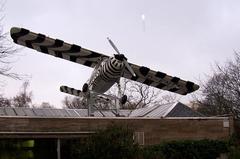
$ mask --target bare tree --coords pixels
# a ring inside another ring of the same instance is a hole
[[[121,90],[121,94],[127,95],[127,100],[126,104],[122,105],[121,109],[134,109],[141,108],[157,104],[162,104],[171,103],[177,101],[177,96],[169,93],[167,94],[162,93],[162,91],[152,87],[136,82],[123,78],[122,77],[120,84]],[[83,98],[66,96],[62,102],[64,107],[72,109],[86,109],[87,107],[86,101],[83,100]],[[114,109],[113,105],[117,102],[112,100],[108,101],[102,100],[96,100],[96,101],[93,106],[94,108],[99,110]],[[106,94],[112,96],[114,96],[118,97],[118,87],[116,83]]]
[[[160,90],[147,85],[145,85],[141,83],[129,80],[129,79],[122,78],[120,82],[121,86],[121,90],[122,94],[124,94],[128,96],[127,103],[121,108],[126,109],[132,109],[141,108],[154,105],[157,104],[164,104],[173,102],[177,101],[177,96],[173,94],[168,93],[167,95],[165,92],[165,94]],[[117,85],[109,90],[108,94],[117,96],[117,94],[118,90]]]
[[[21,79],[21,76],[15,73],[11,73],[10,71],[12,67],[11,65],[13,61],[13,57],[14,57],[17,51],[17,50],[13,45],[13,44],[12,40],[9,40],[7,35],[10,33],[4,33],[3,25],[0,24],[0,71],[0,75],[13,78],[16,79]],[[0,23],[1,23],[4,18],[3,11],[4,11],[5,1],[0,1]]]
[[[23,78],[18,74],[14,73],[11,73],[10,71],[12,68],[11,64],[13,63],[13,57],[14,57],[17,50],[13,45],[11,41],[7,38],[7,33],[5,33],[3,32],[3,28],[4,27],[0,26],[0,75],[7,76],[5,77],[10,77],[15,79],[19,79]],[[1,22],[1,18],[0,20]]]
[[[2,95],[0,95],[0,107],[11,107],[11,100],[7,98],[6,98]]]
[[[151,104],[154,104],[158,102],[158,96],[159,96],[161,92],[158,90],[154,90],[156,89],[149,87],[151,86],[144,85],[140,83],[135,83],[126,91],[128,91],[129,97],[128,102],[129,104],[133,109],[138,108],[142,108],[147,106]],[[126,106],[128,106],[127,104]]]
[[[55,107],[48,102],[42,102],[40,106],[38,107],[43,108],[53,108]]]
[[[12,105],[15,107],[31,107],[32,103],[32,92],[30,91],[28,91],[29,85],[29,81],[25,81],[22,86],[22,88],[21,88],[19,93],[14,97],[13,97],[12,101]]]
[[[208,80],[205,84],[202,84],[202,98],[197,100],[199,104],[198,111],[206,115],[215,115],[232,114],[236,117],[240,118],[240,63],[240,55],[239,53],[235,53],[235,55],[234,60],[229,61],[228,60],[224,66],[221,66],[217,64],[213,74]]]
[[[86,105],[83,100],[78,97],[75,97],[65,96],[64,100],[62,101],[63,107],[71,109],[83,109],[87,108]]]

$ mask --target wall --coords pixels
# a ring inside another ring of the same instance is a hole
[[[211,118],[166,118],[162,119],[144,118],[97,118],[93,117],[87,118],[53,118],[21,117],[0,117],[0,138],[70,138],[84,136],[94,133],[95,130],[100,129],[105,127],[109,124],[117,124],[126,125],[134,129],[135,132],[144,132],[144,144],[146,145],[157,144],[162,141],[165,140],[192,139],[228,139],[233,132],[233,122],[232,118],[225,117]]]

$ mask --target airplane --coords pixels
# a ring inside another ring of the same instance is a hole
[[[91,114],[91,105],[96,101],[92,99],[113,99],[116,98],[105,94],[104,93],[108,90],[116,83],[118,84],[119,94],[118,100],[121,104],[125,104],[127,100],[127,96],[121,94],[120,81],[121,77],[125,78],[142,83],[146,85],[183,95],[196,91],[199,87],[198,85],[192,82],[183,80],[177,77],[170,76],[165,73],[158,71],[151,70],[150,68],[144,66],[140,66],[132,63],[129,63],[125,55],[120,52],[115,45],[111,40],[112,39],[107,38],[110,44],[117,53],[112,56],[108,56],[100,53],[83,48],[75,44],[70,44],[58,39],[54,39],[47,36],[39,33],[35,33],[23,28],[15,27],[11,27],[10,33],[12,38],[15,43],[38,51],[43,53],[67,60],[84,65],[88,67],[94,68],[94,69],[89,80],[83,85],[82,90],[75,89],[67,86],[61,86],[59,91],[66,93],[77,96],[84,96],[88,101],[90,116]]]

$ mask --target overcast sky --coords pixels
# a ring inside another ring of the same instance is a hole
[[[105,38],[110,37],[115,43],[119,49],[128,59],[132,63],[149,67],[152,69],[161,71],[173,76],[177,76],[185,80],[188,80],[199,83],[198,78],[204,78],[206,74],[211,73],[212,66],[216,61],[223,64],[226,60],[232,58],[234,50],[240,51],[240,1],[236,0],[129,0],[52,0],[43,0],[39,1],[35,0],[7,0],[3,13],[6,16],[2,22],[5,32],[9,32],[10,28],[14,26],[26,28],[34,32],[45,34],[53,38],[61,39],[67,42],[77,44],[85,48],[93,50],[107,55],[111,55],[115,53]],[[34,98],[34,103],[49,102],[57,107],[61,107],[61,101],[65,95],[58,90],[61,85],[65,85],[76,88],[81,89],[83,84],[87,81],[93,69],[77,64],[68,61],[45,55],[25,47],[16,58],[17,60],[13,65],[13,72],[30,75],[30,88],[33,92]],[[2,77],[0,77],[7,84],[2,90],[6,96],[11,97],[17,93],[23,81],[18,81]],[[184,97],[180,99],[186,101],[190,97]],[[143,21],[143,14],[145,18]]]

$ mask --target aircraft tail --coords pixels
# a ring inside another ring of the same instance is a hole
[[[81,97],[82,96],[82,92],[83,91],[79,90],[66,86],[61,86],[60,89],[60,91],[68,94]]]
[[[80,97],[83,97],[84,95],[84,94],[81,90],[77,90],[77,89],[66,86],[61,86],[60,89],[60,91],[68,94]],[[104,102],[108,102],[118,99],[118,98],[111,95],[101,94],[95,92],[91,92],[94,93],[96,95],[95,102],[99,101]]]

